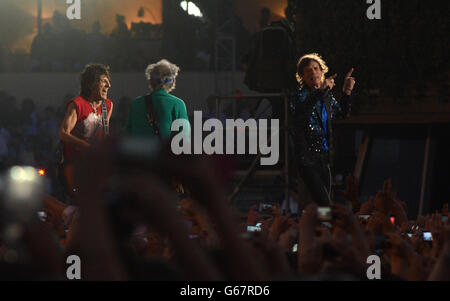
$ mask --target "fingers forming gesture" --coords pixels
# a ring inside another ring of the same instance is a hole
[[[343,92],[348,95],[350,95],[354,88],[356,82],[354,77],[352,77],[352,74],[354,70],[354,68],[351,68],[351,69],[347,74],[344,81]]]
[[[336,84],[335,83],[335,79],[337,76],[337,74],[334,74],[333,76],[326,78],[322,84],[321,89],[324,90],[332,90]]]

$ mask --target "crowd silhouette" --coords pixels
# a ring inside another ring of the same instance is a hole
[[[325,223],[315,203],[307,204],[297,215],[285,214],[277,203],[265,208],[253,206],[247,214],[232,207],[224,196],[230,171],[219,167],[230,163],[226,157],[174,156],[166,146],[160,146],[159,151],[141,156],[132,155],[120,148],[120,140],[112,139],[100,147],[92,150],[78,163],[77,180],[79,192],[72,201],[72,207],[62,203],[50,196],[43,197],[42,206],[47,215],[45,220],[31,219],[23,223],[22,252],[28,255],[9,262],[3,259],[2,263],[11,274],[2,276],[16,279],[65,280],[65,257],[76,254],[82,261],[82,280],[310,280],[367,281],[367,258],[371,255],[379,256],[381,263],[381,279],[403,281],[450,280],[450,266],[448,258],[450,249],[450,232],[448,203],[439,211],[411,220],[407,218],[407,205],[394,191],[390,180],[386,180],[379,192],[367,202],[360,204],[358,193],[358,181],[352,176],[347,177],[347,189],[341,192],[347,203],[331,205],[331,216]],[[190,196],[179,198],[170,184],[175,179],[182,182]],[[2,240],[1,259],[14,246],[8,241]],[[257,226],[261,231],[249,232],[247,226]]]

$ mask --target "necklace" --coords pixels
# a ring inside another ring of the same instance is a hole
[[[97,108],[95,108],[94,104],[91,102],[89,102],[93,110],[94,110],[94,114],[97,115],[98,115],[98,113],[97,110],[98,112]]]

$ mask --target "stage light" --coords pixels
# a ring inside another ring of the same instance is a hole
[[[180,4],[180,5],[184,11],[185,11],[190,15],[201,18],[203,17],[203,15],[199,7],[194,3],[190,1],[182,1]]]
[[[391,224],[395,226],[395,217],[391,216],[390,218]]]

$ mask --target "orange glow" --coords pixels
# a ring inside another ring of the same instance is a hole
[[[38,173],[40,176],[44,176],[46,173],[45,169],[40,169],[39,168]]]
[[[103,32],[110,33],[116,25],[115,14],[125,15],[127,26],[131,28],[131,23],[148,22],[155,24],[162,24],[162,0],[129,0],[125,1],[107,0],[97,0],[97,5],[91,14],[91,21],[100,21]],[[138,17],[138,11],[140,7],[144,7],[144,14],[143,18]]]
[[[125,16],[129,26],[133,22],[138,22],[142,21],[146,22],[150,22],[154,24],[162,24],[162,0],[129,0],[125,1],[109,0],[91,0],[90,2],[82,3],[82,13],[81,20],[74,20],[73,23],[80,23],[81,27],[86,27],[86,25],[89,29],[92,22],[98,21],[105,26],[104,31],[106,32],[110,32],[112,28],[106,29],[115,25],[115,15],[120,14]],[[69,6],[65,1],[58,1],[42,0],[42,20],[51,20],[54,12],[56,10],[64,14]],[[31,6],[28,1],[18,0],[18,4],[25,9],[28,13],[34,17],[37,17],[37,7],[34,3]],[[145,7],[145,13],[144,18],[139,18],[137,14],[139,7]]]
[[[131,28],[131,23],[148,22],[155,24],[162,24],[162,0],[123,0],[119,1],[115,0],[90,0],[82,3],[81,16],[81,20],[74,20],[70,21],[71,25],[84,31],[90,32],[94,22],[99,21],[101,25],[101,31],[106,34],[111,33],[116,25],[116,20],[115,16],[118,14],[125,16],[128,27]],[[37,6],[36,1],[24,0],[15,0],[15,5],[22,9],[35,19],[35,24],[34,33],[24,38],[19,42],[12,48],[21,48],[30,49],[32,41],[37,33]],[[46,0],[42,0],[42,25],[51,21],[55,10],[65,15],[66,11],[69,6],[66,1]],[[138,11],[140,7],[144,7],[145,12],[142,18],[138,17]]]
[[[236,1],[236,11],[237,15],[241,18],[245,26],[250,32],[254,32],[259,30],[259,20],[261,13],[261,9],[265,7],[269,8],[271,11],[271,21],[278,20],[286,16],[285,15],[284,11],[288,4],[287,0],[248,0],[244,1]]]
[[[162,24],[162,0],[90,0],[82,2],[81,20],[75,20],[69,21],[73,26],[87,32],[91,31],[93,22],[99,21],[101,25],[101,32],[110,34],[116,25],[116,14],[120,14],[125,16],[128,27],[131,27],[131,23],[148,22],[155,24]],[[260,12],[263,7],[268,7],[272,13],[271,21],[277,20],[284,17],[284,10],[287,6],[287,0],[241,0],[236,2],[236,13],[242,20],[246,28],[251,32],[259,30],[259,22]],[[66,11],[69,6],[66,1],[58,0],[42,0],[42,23],[44,24],[51,21],[55,9],[65,15]],[[37,1],[25,0],[14,0],[15,5],[36,19],[37,13]],[[33,39],[37,33],[37,23],[35,20],[35,26],[34,33],[24,38],[13,47],[15,48],[24,48],[29,50]],[[145,14],[142,18],[138,17],[138,11],[140,7],[144,7]]]

